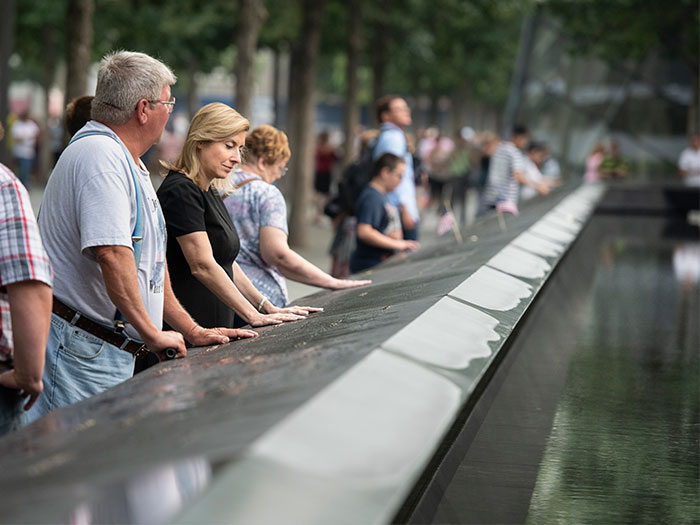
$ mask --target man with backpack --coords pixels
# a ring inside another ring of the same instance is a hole
[[[335,234],[329,251],[332,258],[331,275],[336,278],[343,279],[350,275],[349,259],[356,246],[356,226],[355,213],[357,201],[361,193],[370,181],[372,169],[372,151],[375,145],[378,134],[378,130],[367,130],[361,136],[361,149],[358,159],[347,167],[343,173],[337,192],[328,202],[323,212],[333,220]]]

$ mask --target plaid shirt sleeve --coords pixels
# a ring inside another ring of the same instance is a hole
[[[29,280],[36,280],[52,286],[53,274],[49,259],[42,244],[38,228],[27,191],[15,176],[4,165],[0,164],[0,360],[11,352],[11,329],[9,323],[9,308],[5,291],[6,285]]]

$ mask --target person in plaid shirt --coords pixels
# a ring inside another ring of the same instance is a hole
[[[42,379],[46,345],[50,326],[52,299],[52,268],[43,246],[28,194],[24,186],[6,166],[0,163],[0,435],[23,425],[26,418],[25,413],[36,401],[43,389]],[[0,125],[0,140],[4,132]]]

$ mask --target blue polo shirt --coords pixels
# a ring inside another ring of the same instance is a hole
[[[373,159],[375,160],[385,153],[390,153],[395,155],[404,159],[406,167],[399,185],[394,192],[388,194],[389,201],[396,205],[400,204],[404,206],[414,221],[418,224],[420,219],[416,197],[416,191],[412,155],[408,150],[405,135],[403,130],[394,124],[384,122],[380,128],[380,133],[373,151]]]

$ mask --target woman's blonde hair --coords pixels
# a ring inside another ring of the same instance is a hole
[[[261,158],[268,165],[274,164],[280,160],[287,161],[291,156],[291,152],[289,147],[288,138],[284,132],[270,125],[262,125],[255,128],[246,138],[245,144],[246,148],[246,160],[251,160],[254,162]]]
[[[247,132],[250,128],[249,121],[228,105],[221,103],[210,103],[201,108],[195,115],[191,121],[183,147],[178,157],[172,164],[161,160],[161,164],[167,169],[183,173],[203,190],[206,190],[205,183],[200,176],[200,162],[198,150],[198,145],[213,142],[223,142],[242,132]],[[224,194],[230,193],[232,187],[227,178],[224,180],[216,179],[211,184]]]

